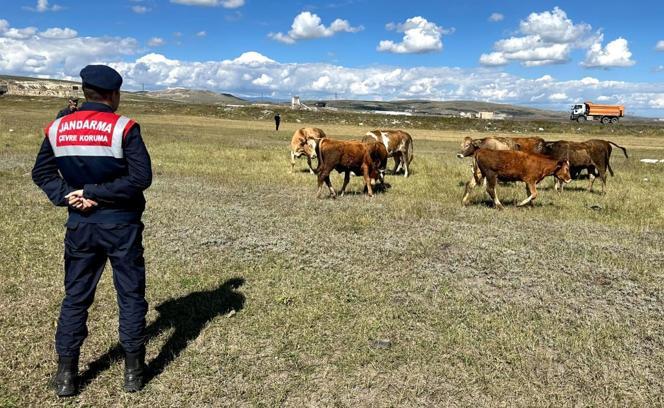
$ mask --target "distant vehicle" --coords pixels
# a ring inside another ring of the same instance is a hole
[[[587,120],[599,120],[602,124],[617,123],[620,118],[624,116],[624,105],[601,105],[590,102],[585,102],[582,104],[577,104],[572,107],[571,111],[570,120],[575,120],[581,123]]]

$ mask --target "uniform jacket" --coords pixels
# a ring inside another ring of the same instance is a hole
[[[110,107],[104,104],[86,102],[75,112],[55,120],[45,128],[45,137],[32,172],[33,181],[42,189],[53,203],[58,206],[68,206],[65,196],[73,190],[84,189],[84,197],[97,201],[99,205],[86,213],[81,212],[69,206],[69,223],[83,222],[92,223],[113,223],[118,224],[139,222],[145,207],[143,191],[149,187],[152,180],[151,161],[141,136],[139,125],[129,118],[115,114]]]

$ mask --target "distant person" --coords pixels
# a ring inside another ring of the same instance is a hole
[[[281,117],[279,113],[275,113],[277,114],[274,116],[276,131],[280,130],[279,129],[280,124],[281,120]]]
[[[75,112],[57,119],[46,127],[44,139],[32,172],[33,181],[43,190],[54,205],[68,208],[64,249],[64,294],[55,336],[55,346],[58,356],[58,368],[53,383],[57,396],[62,397],[76,395],[78,388],[78,368],[80,349],[88,333],[87,325],[88,311],[93,302],[96,288],[107,261],[111,263],[119,310],[119,339],[125,354],[124,390],[128,392],[139,391],[143,385],[145,373],[145,317],[148,307],[145,297],[145,267],[142,242],[143,225],[140,218],[146,206],[143,192],[152,182],[151,160],[143,141],[139,125],[127,117],[115,114],[119,106],[122,78],[118,72],[106,65],[88,65],[80,71],[86,102]]]
[[[68,106],[60,111],[59,112],[56,117],[56,119],[57,119],[75,112],[78,110],[78,105],[79,99],[74,97],[70,97],[68,100]]]

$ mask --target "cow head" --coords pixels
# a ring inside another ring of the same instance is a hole
[[[472,156],[479,147],[481,143],[481,140],[474,140],[470,137],[466,136],[461,145],[461,150],[457,153],[457,157],[460,158]]]
[[[372,168],[370,172],[370,177],[384,183],[384,176],[386,171],[388,155],[387,151],[384,145],[377,142],[367,143],[368,148],[370,157],[372,162]]]
[[[317,140],[312,138],[306,140],[302,147],[304,154],[313,159],[317,158],[316,151],[316,146]]]
[[[570,162],[564,159],[558,161],[554,173],[554,177],[559,180],[565,183],[571,182],[572,178],[570,172]]]

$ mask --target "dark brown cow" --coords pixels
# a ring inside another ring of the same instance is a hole
[[[294,133],[291,142],[291,174],[294,170],[295,160],[303,155],[307,158],[307,162],[311,173],[313,174],[313,169],[311,163],[311,158],[316,158],[315,151],[315,141],[326,137],[325,133],[320,128],[301,128]]]
[[[542,155],[517,151],[480,149],[475,152],[473,178],[467,183],[462,201],[463,206],[467,204],[471,188],[481,183],[486,178],[486,190],[491,197],[497,209],[503,208],[496,194],[496,187],[497,181],[522,181],[526,183],[527,198],[518,204],[519,207],[528,204],[532,205],[538,194],[535,186],[548,175],[567,183],[571,180],[569,169],[569,162],[565,160],[555,160]]]
[[[410,165],[413,159],[413,143],[411,135],[401,130],[374,130],[366,133],[362,141],[374,140],[384,145],[388,153],[388,157],[393,157],[395,161],[395,166],[392,174],[396,174],[400,169],[404,169],[404,176],[408,178],[409,174]]]
[[[587,171],[590,179],[589,190],[592,191],[593,185],[597,175],[602,181],[602,192],[606,186],[607,174],[607,169],[612,176],[614,174],[609,161],[613,145],[622,149],[626,159],[628,156],[626,149],[612,142],[595,139],[584,142],[561,141],[545,142],[543,154],[555,159],[568,159],[570,162],[570,172],[573,179],[577,179],[583,170]]]
[[[369,196],[373,197],[373,191],[371,185],[371,179],[382,179],[381,171],[383,173],[387,159],[387,151],[381,143],[364,143],[357,141],[341,141],[325,138],[319,140],[316,144],[316,153],[318,157],[318,166],[314,171],[318,176],[318,187],[317,198],[321,197],[323,181],[327,185],[331,196],[335,199],[336,193],[331,185],[330,174],[333,169],[344,174],[344,183],[339,193],[342,197],[350,180],[351,172],[364,178],[365,188]]]
[[[461,145],[461,150],[456,156],[460,158],[472,156],[475,151],[479,149],[500,150],[509,150],[522,151],[532,153],[542,153],[545,141],[541,138],[537,137],[526,137],[522,138],[510,137],[496,137],[492,136],[480,139],[473,139],[467,136],[464,139]]]

